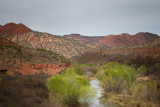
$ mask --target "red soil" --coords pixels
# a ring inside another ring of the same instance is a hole
[[[26,63],[22,62],[22,64],[17,58],[15,65],[11,66],[13,67],[8,68],[9,71],[8,72],[7,70],[8,74],[13,75],[18,72],[24,75],[32,75],[42,73],[50,75],[54,75],[64,70],[65,68],[70,67],[72,66],[68,63],[66,63],[59,65],[61,64],[34,64]],[[4,62],[2,61],[0,61],[0,66],[1,64],[2,63]]]

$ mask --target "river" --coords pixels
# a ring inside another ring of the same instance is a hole
[[[89,104],[89,107],[118,107],[116,105],[110,102],[108,102],[102,103],[100,100],[100,99],[102,96],[101,92],[102,90],[101,86],[99,86],[99,82],[96,78],[95,80],[91,80],[90,82],[91,86],[95,87],[97,90],[97,95],[93,98],[91,100]]]

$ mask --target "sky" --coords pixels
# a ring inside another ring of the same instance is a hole
[[[33,30],[43,32],[45,32],[56,35],[63,35],[75,33],[88,36],[105,36],[109,34],[119,34],[124,33],[135,34],[139,32],[149,32],[154,33],[160,35],[160,0],[0,0],[0,25],[4,25],[4,24],[12,22],[17,23],[22,23],[24,24]]]

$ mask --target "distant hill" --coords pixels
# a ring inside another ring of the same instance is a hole
[[[95,42],[100,42],[98,41],[102,39],[106,36],[83,36],[79,34],[71,34],[69,35],[64,35],[64,37],[69,38],[76,40],[82,41]]]
[[[76,34],[64,35],[64,37],[69,38],[76,40],[83,41],[96,42],[107,45],[109,47],[128,47],[135,46],[148,43],[160,37],[158,35],[146,32],[140,32],[142,33],[138,33],[135,35],[130,35],[125,33],[118,35],[110,35],[97,37],[95,36],[96,37],[90,36],[83,36],[79,34]]]
[[[146,32],[142,32],[144,33],[138,33],[134,35],[131,35],[123,33],[124,34],[118,35],[109,35],[99,41],[100,43],[105,44],[112,47],[128,47],[135,46],[148,43],[151,42],[156,39],[160,37],[158,35]]]

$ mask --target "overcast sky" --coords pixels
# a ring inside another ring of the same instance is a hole
[[[104,36],[110,34],[119,34],[124,33],[135,34],[139,32],[148,32],[155,33],[160,35],[160,0],[0,0],[0,24],[3,25],[10,22],[20,23],[24,24],[33,30],[43,32],[47,32],[52,34],[61,35],[69,34],[74,33],[78,33],[83,35],[98,36]]]

